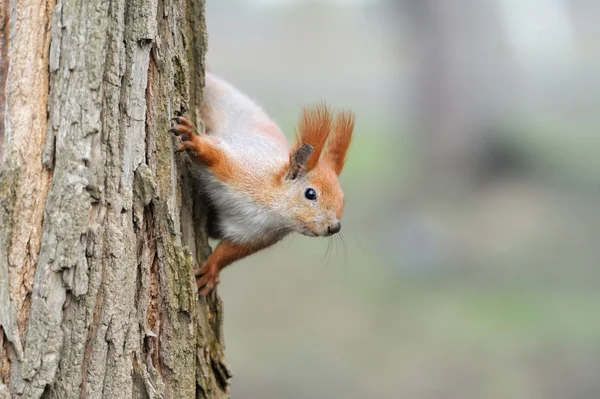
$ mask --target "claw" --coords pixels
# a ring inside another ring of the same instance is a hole
[[[184,117],[180,116],[179,116],[172,118],[171,121],[176,121],[176,123],[185,127],[189,129],[193,129],[194,127],[193,123]]]
[[[192,133],[189,131],[190,129],[183,126],[177,126],[169,129],[169,132],[179,137],[180,135],[182,141],[186,141],[190,140],[190,137]]]
[[[219,275],[218,271],[215,271],[215,268],[208,268],[205,266],[200,269],[196,270],[195,274],[197,279],[197,287],[201,298],[205,297],[216,288],[220,281]]]
[[[186,151],[189,155],[194,156],[196,156],[197,155],[195,151],[187,147],[187,145],[183,144],[182,144],[173,152],[176,153],[176,154],[179,153]]]
[[[176,154],[185,151],[191,156],[197,156],[195,151],[193,150],[198,148],[196,147],[199,143],[195,143],[197,132],[194,126],[190,121],[183,117],[178,116],[170,119],[178,123],[167,131],[180,139],[181,143],[178,148],[173,152]]]
[[[208,294],[209,294],[213,291],[214,287],[211,286],[207,286],[199,292],[199,296],[202,298],[204,298],[208,296]]]

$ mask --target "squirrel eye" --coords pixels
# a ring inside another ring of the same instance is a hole
[[[304,194],[307,199],[310,200],[316,200],[317,195],[315,190],[311,188],[308,188],[305,192]]]

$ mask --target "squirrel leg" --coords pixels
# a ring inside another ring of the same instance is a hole
[[[238,172],[235,164],[228,155],[222,148],[216,138],[205,134],[199,134],[193,124],[185,118],[181,117],[172,118],[177,124],[168,131],[181,138],[181,143],[176,152],[187,151],[193,161],[199,164],[203,164],[209,167],[216,177],[223,181],[229,180]]]
[[[220,282],[219,274],[222,269],[234,262],[267,247],[269,245],[258,245],[235,243],[225,239],[218,244],[214,251],[210,256],[204,266],[196,271],[197,286],[201,297],[208,295]]]

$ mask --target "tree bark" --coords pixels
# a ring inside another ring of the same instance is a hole
[[[184,114],[202,126],[198,113],[204,82],[204,58],[207,40],[203,0],[0,0],[0,151],[0,381],[0,398],[226,398],[230,373],[224,354],[221,301],[216,295],[199,302],[192,271],[210,255],[206,231],[206,212],[187,156],[174,154],[174,139],[168,132],[171,117]]]

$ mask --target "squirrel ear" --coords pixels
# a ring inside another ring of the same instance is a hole
[[[291,155],[289,168],[285,176],[285,180],[292,180],[297,178],[305,174],[306,172],[309,160],[314,152],[314,147],[309,144],[303,144],[295,151]]]

